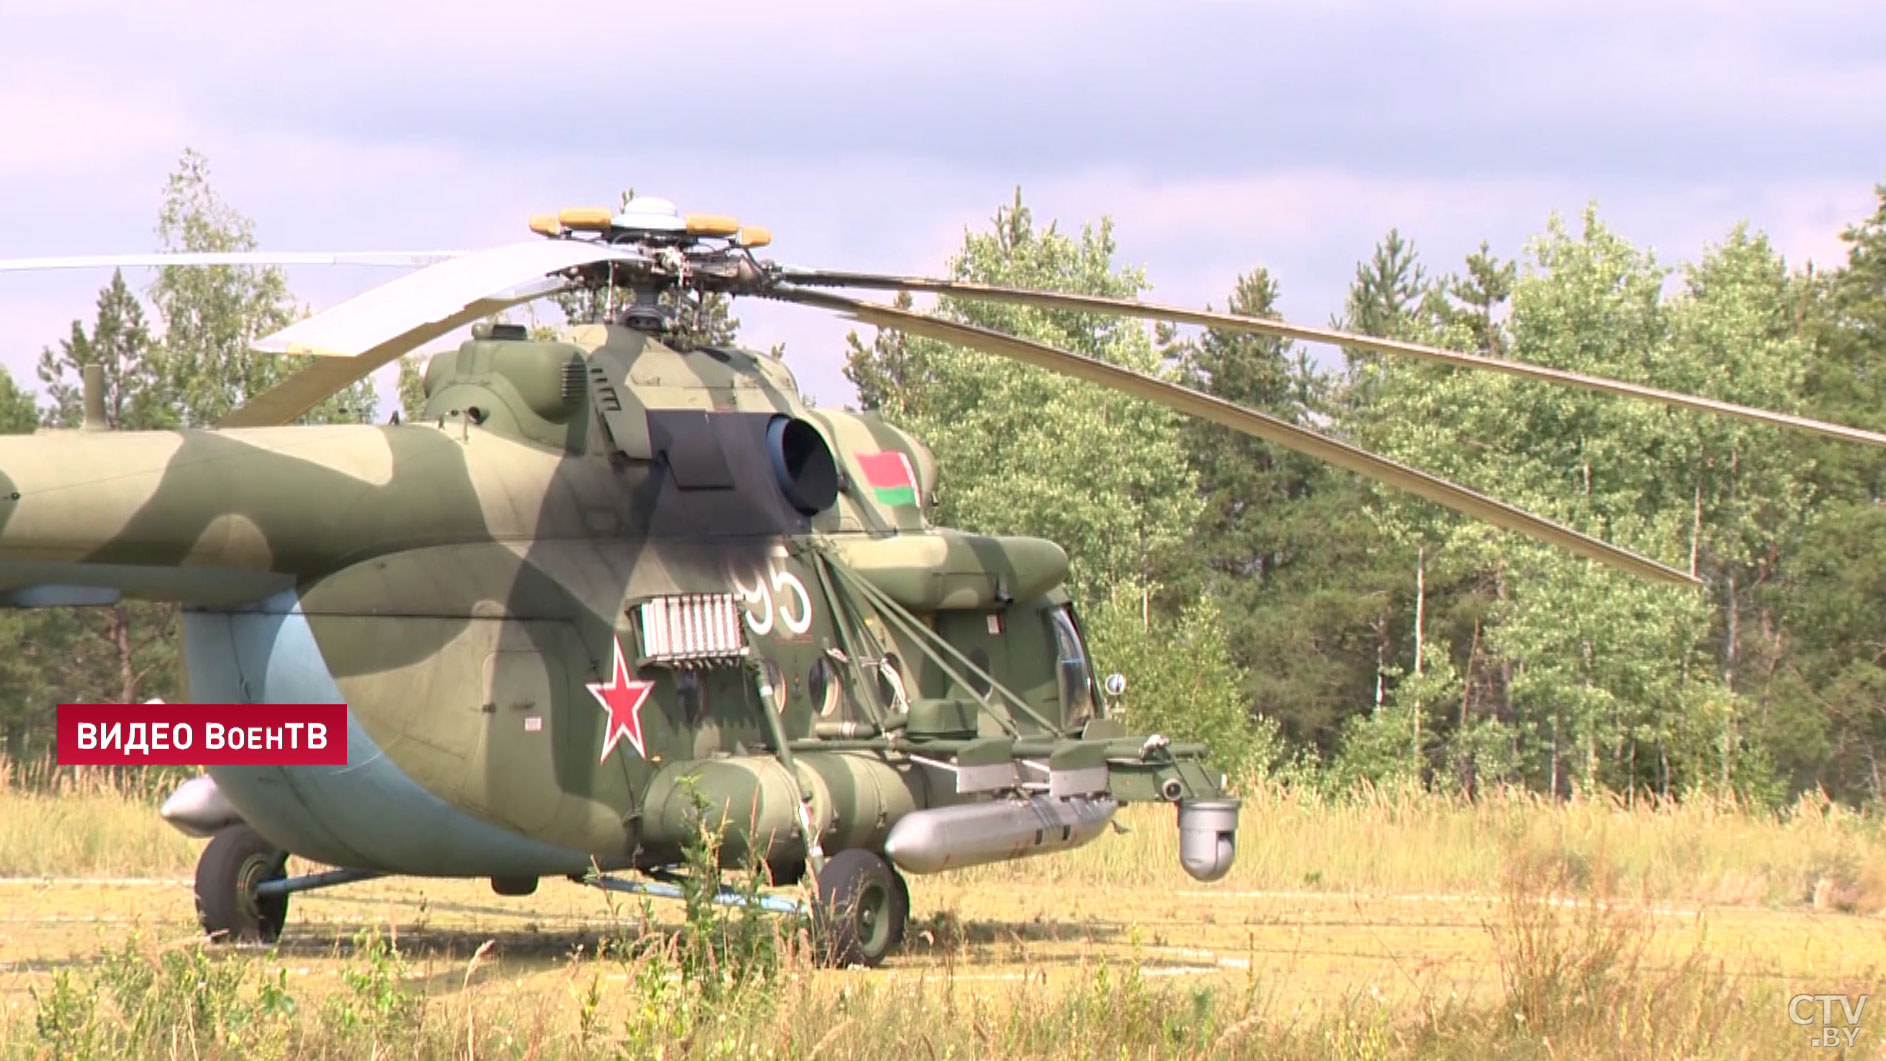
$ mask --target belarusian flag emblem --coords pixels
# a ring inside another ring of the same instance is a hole
[[[878,502],[887,505],[918,505],[919,501],[916,479],[908,458],[902,452],[890,451],[857,455],[857,460]]]

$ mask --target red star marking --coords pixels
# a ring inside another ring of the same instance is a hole
[[[619,740],[625,736],[638,755],[647,758],[639,714],[654,687],[654,682],[632,681],[619,640],[615,643],[614,674],[608,683],[587,683],[586,687],[608,713],[601,761],[606,762]]]

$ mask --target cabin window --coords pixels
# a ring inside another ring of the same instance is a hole
[[[1056,669],[1062,703],[1064,725],[1074,725],[1094,716],[1094,702],[1091,669],[1078,629],[1068,606],[1062,605],[1047,612],[1057,663]]]
[[[808,695],[816,711],[822,716],[830,717],[837,708],[841,699],[841,689],[838,676],[832,664],[824,655],[815,658],[808,674],[807,683]]]
[[[784,675],[778,664],[769,659],[762,659],[760,663],[761,679],[769,691],[773,705],[782,716],[786,711],[788,691],[784,683]]]

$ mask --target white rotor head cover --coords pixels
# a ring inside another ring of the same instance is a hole
[[[662,198],[646,196],[637,196],[629,201],[611,221],[613,228],[635,231],[660,232],[687,232],[687,223],[673,202]]]

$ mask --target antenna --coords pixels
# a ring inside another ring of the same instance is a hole
[[[106,413],[103,368],[97,362],[83,366],[83,429],[89,431],[104,431],[110,428]]]

